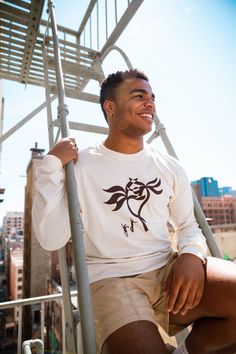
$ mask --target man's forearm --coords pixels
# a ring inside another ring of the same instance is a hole
[[[34,199],[32,212],[33,226],[37,238],[42,247],[48,250],[53,250],[58,249],[64,246],[70,237],[70,233],[68,211],[67,202],[65,194],[64,181],[64,172],[60,163],[59,160],[51,156],[46,156],[38,170],[38,176],[36,182],[36,194]]]

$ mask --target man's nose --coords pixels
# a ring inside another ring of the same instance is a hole
[[[144,103],[146,105],[144,106],[155,108],[155,103],[152,98],[147,98],[149,99],[146,99]]]

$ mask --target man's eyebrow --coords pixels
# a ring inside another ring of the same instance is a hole
[[[148,94],[149,92],[147,90],[143,89],[139,88],[141,89],[134,88],[136,89],[134,89],[129,92],[131,94],[140,92],[138,93],[141,93]],[[152,99],[155,100],[155,96],[152,92]]]

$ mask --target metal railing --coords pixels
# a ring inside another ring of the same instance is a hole
[[[22,317],[22,311],[23,307],[29,305],[40,304],[40,338],[43,343],[46,335],[45,330],[45,303],[49,302],[60,301],[61,305],[62,313],[62,317],[64,317],[64,308],[62,300],[63,300],[63,293],[57,293],[55,294],[47,295],[43,296],[35,297],[24,299],[19,299],[12,301],[0,302],[0,311],[3,310],[15,308],[18,308],[19,312],[18,326],[17,341],[17,354],[21,354],[22,342],[22,324],[23,326]],[[61,329],[62,333],[62,346],[65,346],[66,336],[64,322],[62,321]],[[71,297],[77,297],[77,291],[75,290],[70,292]],[[27,346],[31,345],[27,342]]]
[[[94,326],[92,306],[86,261],[83,237],[82,223],[80,215],[80,211],[79,202],[77,196],[77,188],[73,163],[72,161],[65,165],[66,183],[66,187],[68,203],[70,224],[76,275],[76,283],[79,290],[77,299],[77,303],[80,314],[83,349],[84,354],[96,354],[97,350],[96,345],[96,338]],[[55,12],[53,0],[48,0],[48,4],[49,20],[52,31],[54,58],[58,100],[58,116],[60,123],[60,130],[62,138],[70,136],[67,116],[69,112],[65,100],[65,87],[64,78],[62,70],[61,49],[60,47]],[[66,271],[66,265],[65,248],[58,251],[59,258],[61,277],[63,288],[63,301],[66,317],[67,336],[68,336],[67,350],[72,353],[76,353],[76,337],[74,329],[75,325],[73,317],[68,285],[68,281]],[[49,135],[50,146],[52,142]],[[44,78],[47,82],[48,75]]]
[[[102,55],[108,47],[115,44],[115,43],[131,19],[144,0],[127,0],[127,3],[115,0],[91,0],[84,17],[78,30],[78,40],[83,45],[96,50]]]
[[[35,348],[37,353],[35,354],[43,354],[44,352],[44,345],[43,341],[38,339],[33,339],[35,340],[28,340],[23,342],[22,346],[22,350],[23,354],[32,354],[31,347]]]

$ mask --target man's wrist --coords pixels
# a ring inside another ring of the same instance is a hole
[[[188,252],[184,252],[179,255],[181,256],[186,255],[190,255],[194,257],[200,261],[203,267],[205,273],[206,270],[207,262],[207,257],[204,258],[197,255],[193,253]]]

